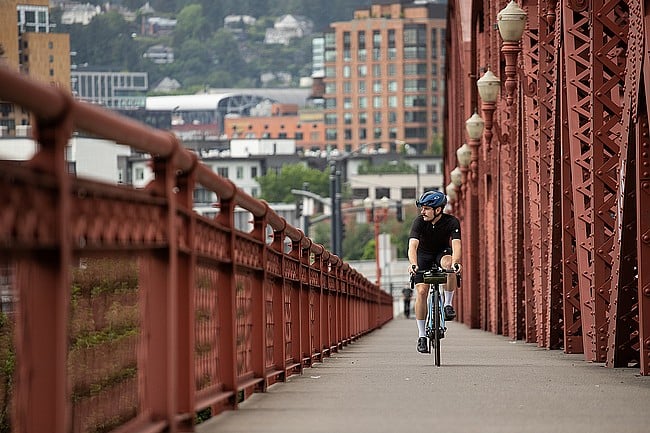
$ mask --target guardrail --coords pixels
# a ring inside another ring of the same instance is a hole
[[[96,107],[75,101],[66,92],[31,80],[0,67],[0,99],[16,103],[33,113],[37,153],[26,163],[0,161],[0,266],[6,286],[14,298],[13,312],[3,314],[4,334],[13,334],[14,347],[0,352],[15,368],[13,372],[0,372],[0,391],[12,396],[10,417],[4,419],[10,431],[32,433],[193,431],[198,416],[209,416],[234,407],[250,395],[311,365],[392,318],[392,298],[337,257],[312,241],[270,209],[267,204],[248,195],[204,165],[172,135]],[[65,155],[68,139],[78,129],[151,154],[155,179],[143,190],[80,179],[67,173]],[[197,183],[216,193],[220,212],[213,220],[192,212],[192,192]],[[232,216],[237,205],[252,214],[253,230],[247,233],[235,229]]]

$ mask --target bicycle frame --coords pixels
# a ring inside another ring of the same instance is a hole
[[[444,334],[446,330],[444,312],[444,294],[442,290],[443,284],[447,283],[447,275],[451,272],[440,269],[437,269],[423,272],[424,283],[429,285],[427,301],[427,315],[425,323],[425,327],[426,335],[429,340],[429,346],[430,352],[434,354],[434,361],[436,366],[440,366],[441,360],[440,340],[444,338]]]

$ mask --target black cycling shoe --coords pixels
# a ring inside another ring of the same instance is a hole
[[[428,340],[426,337],[419,337],[418,340],[417,348],[418,352],[423,353],[429,353]]]
[[[445,319],[446,320],[452,320],[456,317],[456,313],[452,305],[448,305],[444,307]]]

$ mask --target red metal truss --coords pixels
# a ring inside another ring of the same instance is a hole
[[[619,167],[620,143],[622,137],[628,138],[629,128],[623,131],[621,121],[623,102],[621,96],[624,82],[627,49],[628,17],[626,1],[593,1],[592,28],[592,83],[593,111],[592,144],[593,148],[591,165],[593,173],[592,204],[593,269],[594,273],[593,288],[594,328],[594,360],[604,362],[607,355],[607,312],[609,305],[612,271],[612,253],[617,212],[616,203],[618,184],[617,171]]]
[[[648,140],[649,135],[646,131],[643,140],[637,140],[636,157],[636,234],[636,239],[638,286],[638,313],[639,351],[641,374],[650,375],[650,173],[647,169],[650,165],[650,144]],[[643,85],[640,97],[646,112],[639,110],[639,118],[647,122],[650,117],[650,63],[648,54],[646,49],[643,56]],[[642,5],[643,27],[643,39],[645,48],[650,42],[650,18],[646,14],[650,11],[644,10]],[[645,132],[649,127],[646,122]]]
[[[593,226],[592,157],[592,104],[591,81],[592,77],[591,26],[591,14],[584,10],[572,10],[571,3],[565,2],[563,12],[564,56],[567,114],[566,120],[568,127],[569,153],[571,161],[571,179],[573,216],[572,220],[574,228],[580,308],[578,311],[582,325],[583,345],[586,359],[595,360],[594,330],[595,326],[592,284],[594,280],[593,275],[593,239],[590,235]]]
[[[568,353],[584,353],[587,360],[601,362],[608,358],[608,365],[628,365],[640,358],[642,371],[646,372],[650,344],[646,306],[650,292],[643,262],[646,258],[648,219],[642,217],[647,174],[640,160],[647,157],[647,105],[638,102],[647,95],[638,77],[641,66],[650,71],[643,48],[647,46],[647,22],[641,1],[600,1],[593,3],[569,0],[541,2],[522,0],[518,4],[525,10],[527,23],[520,47],[513,104],[506,105],[505,86],[495,105],[479,101],[486,124],[479,163],[480,291],[480,326],[490,331],[528,340],[549,348],[563,348]],[[503,67],[513,46],[501,53],[502,42],[493,19],[506,4],[505,0],[472,1],[471,45],[478,64],[460,76],[482,75],[488,66],[501,80],[512,79],[512,69]],[[472,203],[460,203],[464,226],[469,232],[472,212]],[[467,95],[449,94],[449,105],[456,108]],[[448,55],[459,53],[459,41],[451,40]],[[448,129],[457,130],[462,126],[450,120]],[[468,64],[449,60],[457,68]],[[471,85],[466,92],[475,93]]]
[[[645,89],[641,89],[641,70],[644,38],[641,2],[635,0],[628,2],[629,14],[629,32],[627,36],[627,54],[625,58],[625,84],[621,107],[621,128],[623,133],[620,139],[620,156],[616,172],[617,189],[615,199],[615,216],[616,226],[613,234],[611,286],[608,321],[607,365],[612,366],[627,366],[639,361],[639,338],[637,274],[637,256],[636,245],[637,241],[635,199],[638,192],[636,166],[643,157],[637,158],[636,149],[648,145],[648,131],[647,108],[644,98]]]

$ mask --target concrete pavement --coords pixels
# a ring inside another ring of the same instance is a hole
[[[442,367],[434,367],[432,355],[418,354],[415,349],[417,333],[415,321],[398,317],[379,330],[361,338],[324,361],[304,370],[304,375],[290,377],[287,382],[271,386],[266,393],[256,394],[241,404],[239,410],[223,413],[196,427],[199,433],[422,433],[426,432],[455,433],[650,433],[650,377],[639,376],[638,369],[613,369],[583,361],[582,355],[567,355],[560,351],[550,351],[528,344],[477,330],[452,322],[442,347]]]

